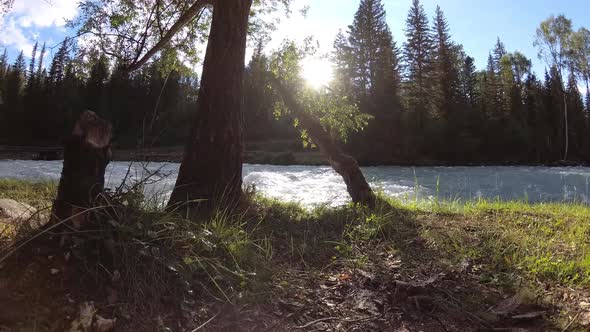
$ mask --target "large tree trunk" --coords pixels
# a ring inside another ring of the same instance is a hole
[[[100,118],[94,112],[86,111],[78,119],[71,134],[64,142],[64,159],[62,172],[57,194],[53,207],[51,220],[48,226],[54,225],[62,221],[70,220],[73,225],[79,227],[88,217],[82,213],[85,209],[93,207],[96,198],[104,190],[104,176],[106,167],[111,157],[110,143],[112,134],[111,124]]]
[[[205,58],[197,108],[189,139],[186,145],[176,184],[168,204],[169,208],[193,207],[205,199],[209,208],[214,207],[218,204],[235,201],[241,194],[243,141],[242,137],[243,107],[243,79],[248,22],[252,0],[223,0],[215,2],[214,6],[211,29]]]
[[[347,187],[347,190],[353,202],[365,205],[371,208],[375,208],[376,196],[367,182],[357,162],[354,158],[343,153],[341,149],[332,138],[324,129],[318,120],[304,111],[302,107],[294,98],[287,88],[278,80],[274,80],[273,84],[277,89],[283,101],[295,118],[297,118],[301,127],[305,129],[312,140],[319,147],[321,152],[327,157],[331,165],[336,172],[341,175]]]

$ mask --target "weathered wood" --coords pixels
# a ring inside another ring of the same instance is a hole
[[[171,196],[168,206],[172,209],[197,206],[204,201],[208,202],[199,206],[214,208],[220,205],[240,199],[242,180],[243,140],[242,128],[243,124],[243,75],[248,22],[252,0],[225,0],[215,2],[209,39],[203,67],[203,71],[196,112],[188,141],[186,145],[176,184]]]
[[[86,219],[88,215],[82,214],[76,218],[72,217],[93,206],[97,197],[104,190],[104,176],[106,167],[110,160],[111,156],[110,144],[112,135],[112,127],[110,123],[100,118],[94,112],[85,111],[78,119],[70,136],[64,140],[64,159],[62,172],[57,194],[53,207],[51,220],[49,225],[71,218],[73,225],[79,227]]]
[[[318,146],[320,150],[328,159],[331,165],[336,172],[341,175],[347,187],[347,190],[353,202],[362,204],[372,208],[376,205],[376,196],[367,182],[357,162],[354,158],[343,153],[338,145],[324,129],[318,120],[306,112],[289,91],[278,79],[274,79],[273,83],[288,109],[291,111],[293,117],[298,119],[299,123],[307,132],[312,141]]]

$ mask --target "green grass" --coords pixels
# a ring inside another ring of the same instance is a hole
[[[441,250],[449,261],[454,263],[466,260],[484,261],[497,269],[516,269],[532,277],[572,285],[590,285],[590,207],[580,204],[561,203],[533,204],[518,201],[480,200],[464,202],[418,201],[403,202],[382,196],[386,202],[373,211],[351,205],[338,208],[320,207],[310,210],[293,203],[287,203],[254,195],[246,212],[224,211],[209,220],[199,223],[200,227],[215,235],[224,245],[230,258],[239,266],[256,249],[267,259],[273,255],[291,263],[297,260],[306,264],[325,262],[325,258],[350,259],[355,253],[351,248],[391,240],[396,237],[408,236],[409,231],[423,237],[434,247]],[[39,207],[47,206],[54,197],[57,186],[56,182],[37,182],[3,179],[0,183],[0,198],[10,198]],[[169,217],[163,212],[146,213],[141,217],[144,221],[151,218],[157,224]],[[272,246],[282,249],[273,253]],[[139,206],[138,199],[135,194],[133,200]]]
[[[590,207],[581,204],[563,203],[550,203],[530,204],[525,202],[511,201],[510,202],[479,200],[464,203],[450,202],[398,205],[398,207],[420,216],[423,235],[435,246],[441,249],[454,261],[470,260],[483,262],[496,271],[517,271],[539,280],[569,285],[589,286],[590,280]]]
[[[57,188],[57,182],[53,181],[36,182],[11,179],[0,179],[0,199],[4,198],[17,200],[17,201],[29,204],[37,208],[41,208],[50,205],[55,196]]]
[[[182,274],[202,281],[206,293],[221,300],[232,302],[263,296],[271,291],[277,275],[286,269],[320,271],[334,265],[356,268],[376,261],[382,252],[401,257],[407,270],[428,264],[444,271],[452,271],[465,264],[475,271],[480,283],[500,287],[510,287],[523,280],[531,284],[539,282],[584,289],[590,285],[590,207],[580,204],[559,203],[541,204],[479,200],[466,202],[454,201],[401,201],[382,196],[382,202],[373,211],[351,204],[336,208],[324,206],[309,210],[297,204],[283,202],[249,193],[243,205],[235,209],[221,210],[209,218],[193,220],[155,209],[145,209],[137,192],[118,198],[128,206],[116,225],[123,250],[122,260],[129,269],[123,276],[133,279],[137,289],[159,289],[151,284],[166,279],[157,273],[156,262],[164,262]],[[35,183],[0,179],[0,198],[11,198],[38,206],[49,205],[56,189],[56,183]],[[415,242],[424,242],[424,249],[416,250]],[[143,291],[136,296],[140,302],[145,295]],[[162,284],[161,289],[171,291]]]

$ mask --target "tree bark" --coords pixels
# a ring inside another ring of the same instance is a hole
[[[189,139],[186,145],[176,184],[168,204],[169,208],[194,207],[202,200],[206,200],[208,209],[214,207],[218,204],[236,200],[241,196],[243,140],[242,136],[243,108],[243,79],[248,21],[252,0],[224,0],[215,2],[209,39],[203,67],[203,73],[198,98],[198,104]]]
[[[106,167],[111,157],[110,143],[112,135],[112,128],[111,124],[97,116],[94,112],[86,111],[78,119],[70,136],[65,139],[64,146],[64,162],[56,199],[53,206],[52,215],[49,225],[71,218],[72,224],[79,228],[88,216],[79,213],[93,206],[96,198],[104,190],[104,176]]]
[[[356,160],[352,157],[345,154],[331,137],[324,129],[318,120],[304,111],[302,107],[294,98],[287,88],[278,80],[274,80],[273,84],[277,89],[283,101],[292,113],[293,117],[297,118],[301,126],[306,129],[308,134],[315,144],[319,147],[321,152],[327,157],[332,167],[343,179],[347,187],[347,190],[353,202],[368,206],[370,208],[374,208],[376,203],[376,196],[367,182]]]

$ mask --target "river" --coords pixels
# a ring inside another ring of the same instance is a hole
[[[526,200],[530,202],[552,202],[575,201],[590,204],[589,186],[590,168],[584,167],[433,167],[407,167],[383,166],[362,168],[366,178],[373,187],[389,195],[403,199],[424,199],[467,200],[481,198],[509,200]],[[349,200],[343,180],[330,167],[251,165],[245,164],[243,173],[245,185],[253,186],[265,195],[287,201],[296,201],[308,206],[319,204],[340,205]],[[55,180],[60,177],[62,161],[36,161],[0,160],[0,178],[11,178],[37,180]],[[130,174],[133,179],[143,178],[147,174],[157,171],[152,183],[146,185],[145,192],[148,197],[161,196],[169,193],[174,183],[179,164],[153,162],[146,164],[133,163]],[[106,170],[107,186],[112,187],[118,186],[126,174],[130,164],[126,162],[112,162]]]

